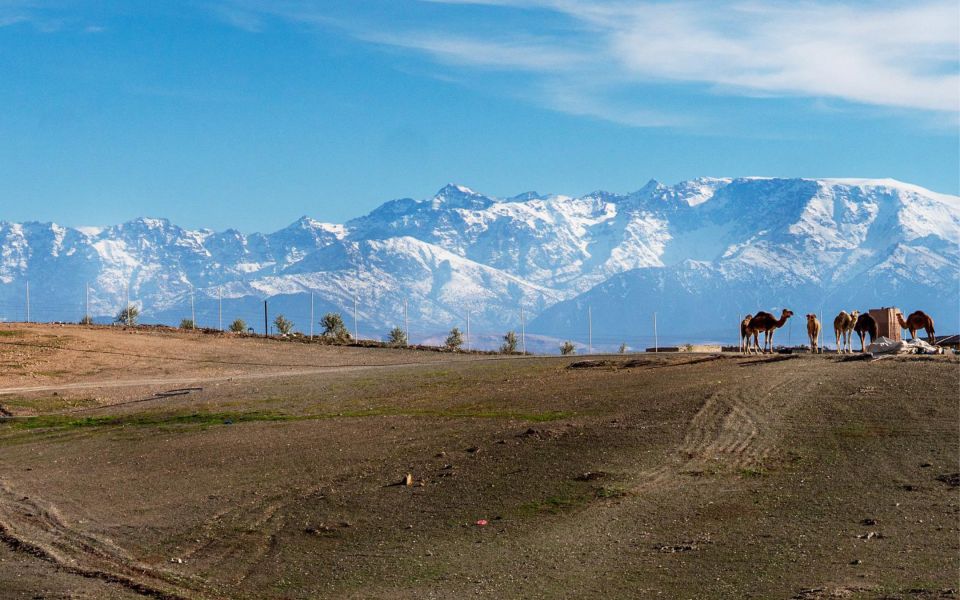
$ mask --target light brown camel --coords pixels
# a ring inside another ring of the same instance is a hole
[[[810,343],[810,348],[812,353],[819,353],[819,337],[821,329],[821,325],[815,314],[806,314],[807,322],[807,330]]]
[[[747,314],[740,323],[740,353],[747,352],[749,347],[749,343],[750,333],[748,329],[750,321],[753,315]]]
[[[859,336],[861,343],[861,353],[865,351],[865,337],[869,334],[871,344],[878,336],[878,325],[875,319],[866,312],[858,317],[854,326],[854,330]]]
[[[904,320],[902,313],[898,310],[896,315],[901,328],[909,330],[911,339],[916,339],[916,332],[921,329],[924,329],[927,335],[929,343],[936,344],[934,325],[933,319],[922,311],[916,311],[910,314],[908,318]]]
[[[837,350],[838,353],[852,353],[852,333],[856,322],[859,315],[858,311],[855,310],[849,313],[842,311],[835,317],[834,322]],[[841,345],[841,336],[844,342]]]
[[[760,332],[764,332],[765,338],[763,352],[767,352],[769,350],[772,354],[773,346],[773,339],[775,330],[783,326],[786,322],[794,313],[788,309],[784,308],[782,312],[780,319],[776,319],[772,314],[762,311],[752,318],[749,323],[747,329],[753,336],[754,341],[753,348],[760,354],[758,338]]]

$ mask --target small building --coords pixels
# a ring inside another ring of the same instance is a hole
[[[896,341],[901,341],[901,329],[897,317],[899,310],[895,307],[884,307],[877,309],[870,309],[868,314],[876,320],[878,327],[878,335]]]

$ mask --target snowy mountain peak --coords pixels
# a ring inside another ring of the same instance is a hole
[[[450,183],[445,186],[435,195],[431,206],[436,209],[441,207],[450,208],[475,209],[483,209],[488,207],[496,201],[480,194],[465,186]]]
[[[28,279],[36,297],[64,298],[44,314],[42,305],[34,306],[33,318],[77,320],[83,291],[89,281],[94,316],[115,315],[129,285],[131,297],[142,306],[144,319],[178,323],[192,288],[199,298],[229,298],[231,312],[252,322],[261,318],[264,297],[294,316],[304,307],[303,295],[313,293],[323,310],[351,310],[356,295],[365,326],[379,331],[395,324],[404,298],[415,308],[415,326],[432,333],[447,331],[469,306],[477,327],[498,331],[514,327],[518,306],[524,305],[540,333],[568,337],[586,305],[595,308],[595,331],[612,335],[648,326],[644,313],[655,307],[677,335],[711,335],[704,323],[724,324],[741,313],[787,305],[796,312],[890,306],[929,311],[944,331],[957,328],[958,282],[960,278],[960,198],[887,179],[786,179],[752,178],[699,178],[669,186],[653,180],[629,196],[600,191],[578,197],[525,193],[503,201],[451,183],[428,200],[396,199],[344,225],[324,223],[305,216],[272,234],[184,229],[162,218],[142,218],[105,228],[70,228],[47,223],[0,223],[0,320],[23,319],[24,284]]]

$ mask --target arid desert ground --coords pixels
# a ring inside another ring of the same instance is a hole
[[[897,357],[872,362],[835,356],[639,355],[589,357],[510,357],[348,347],[142,329],[0,324],[0,511],[0,597],[5,598],[846,598],[956,598],[960,592],[959,360],[952,357]]]

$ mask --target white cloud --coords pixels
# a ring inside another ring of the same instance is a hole
[[[483,69],[517,73],[526,82],[505,91],[559,111],[640,126],[674,125],[693,122],[692,107],[718,95],[759,98],[786,97],[811,99],[811,106],[832,99],[863,106],[945,116],[953,124],[960,112],[960,5],[954,0],[922,0],[912,3],[881,0],[866,2],[711,0],[418,0],[421,7],[432,5],[434,19],[393,19],[357,9],[348,21],[332,18],[323,5],[304,0],[224,0],[225,14],[240,27],[258,22],[261,15],[315,26],[339,28],[357,39],[424,55],[438,65],[459,67],[456,77],[462,80]],[[648,97],[669,88],[670,84],[683,84],[687,98],[685,114],[666,114]],[[476,22],[463,14],[476,6]],[[488,87],[483,77],[474,77],[476,85]]]
[[[425,0],[437,4],[469,4],[548,11],[571,18],[580,39],[592,40],[594,44],[575,59],[592,73],[626,82],[675,81],[708,84],[726,93],[785,95],[818,98],[835,98],[868,105],[954,112],[960,110],[960,26],[960,6],[954,1],[931,1],[908,4],[878,3],[856,5],[818,2],[730,2],[714,1],[648,2],[549,0]],[[551,44],[561,46],[569,41],[556,37]],[[517,68],[528,68],[518,61]]]

